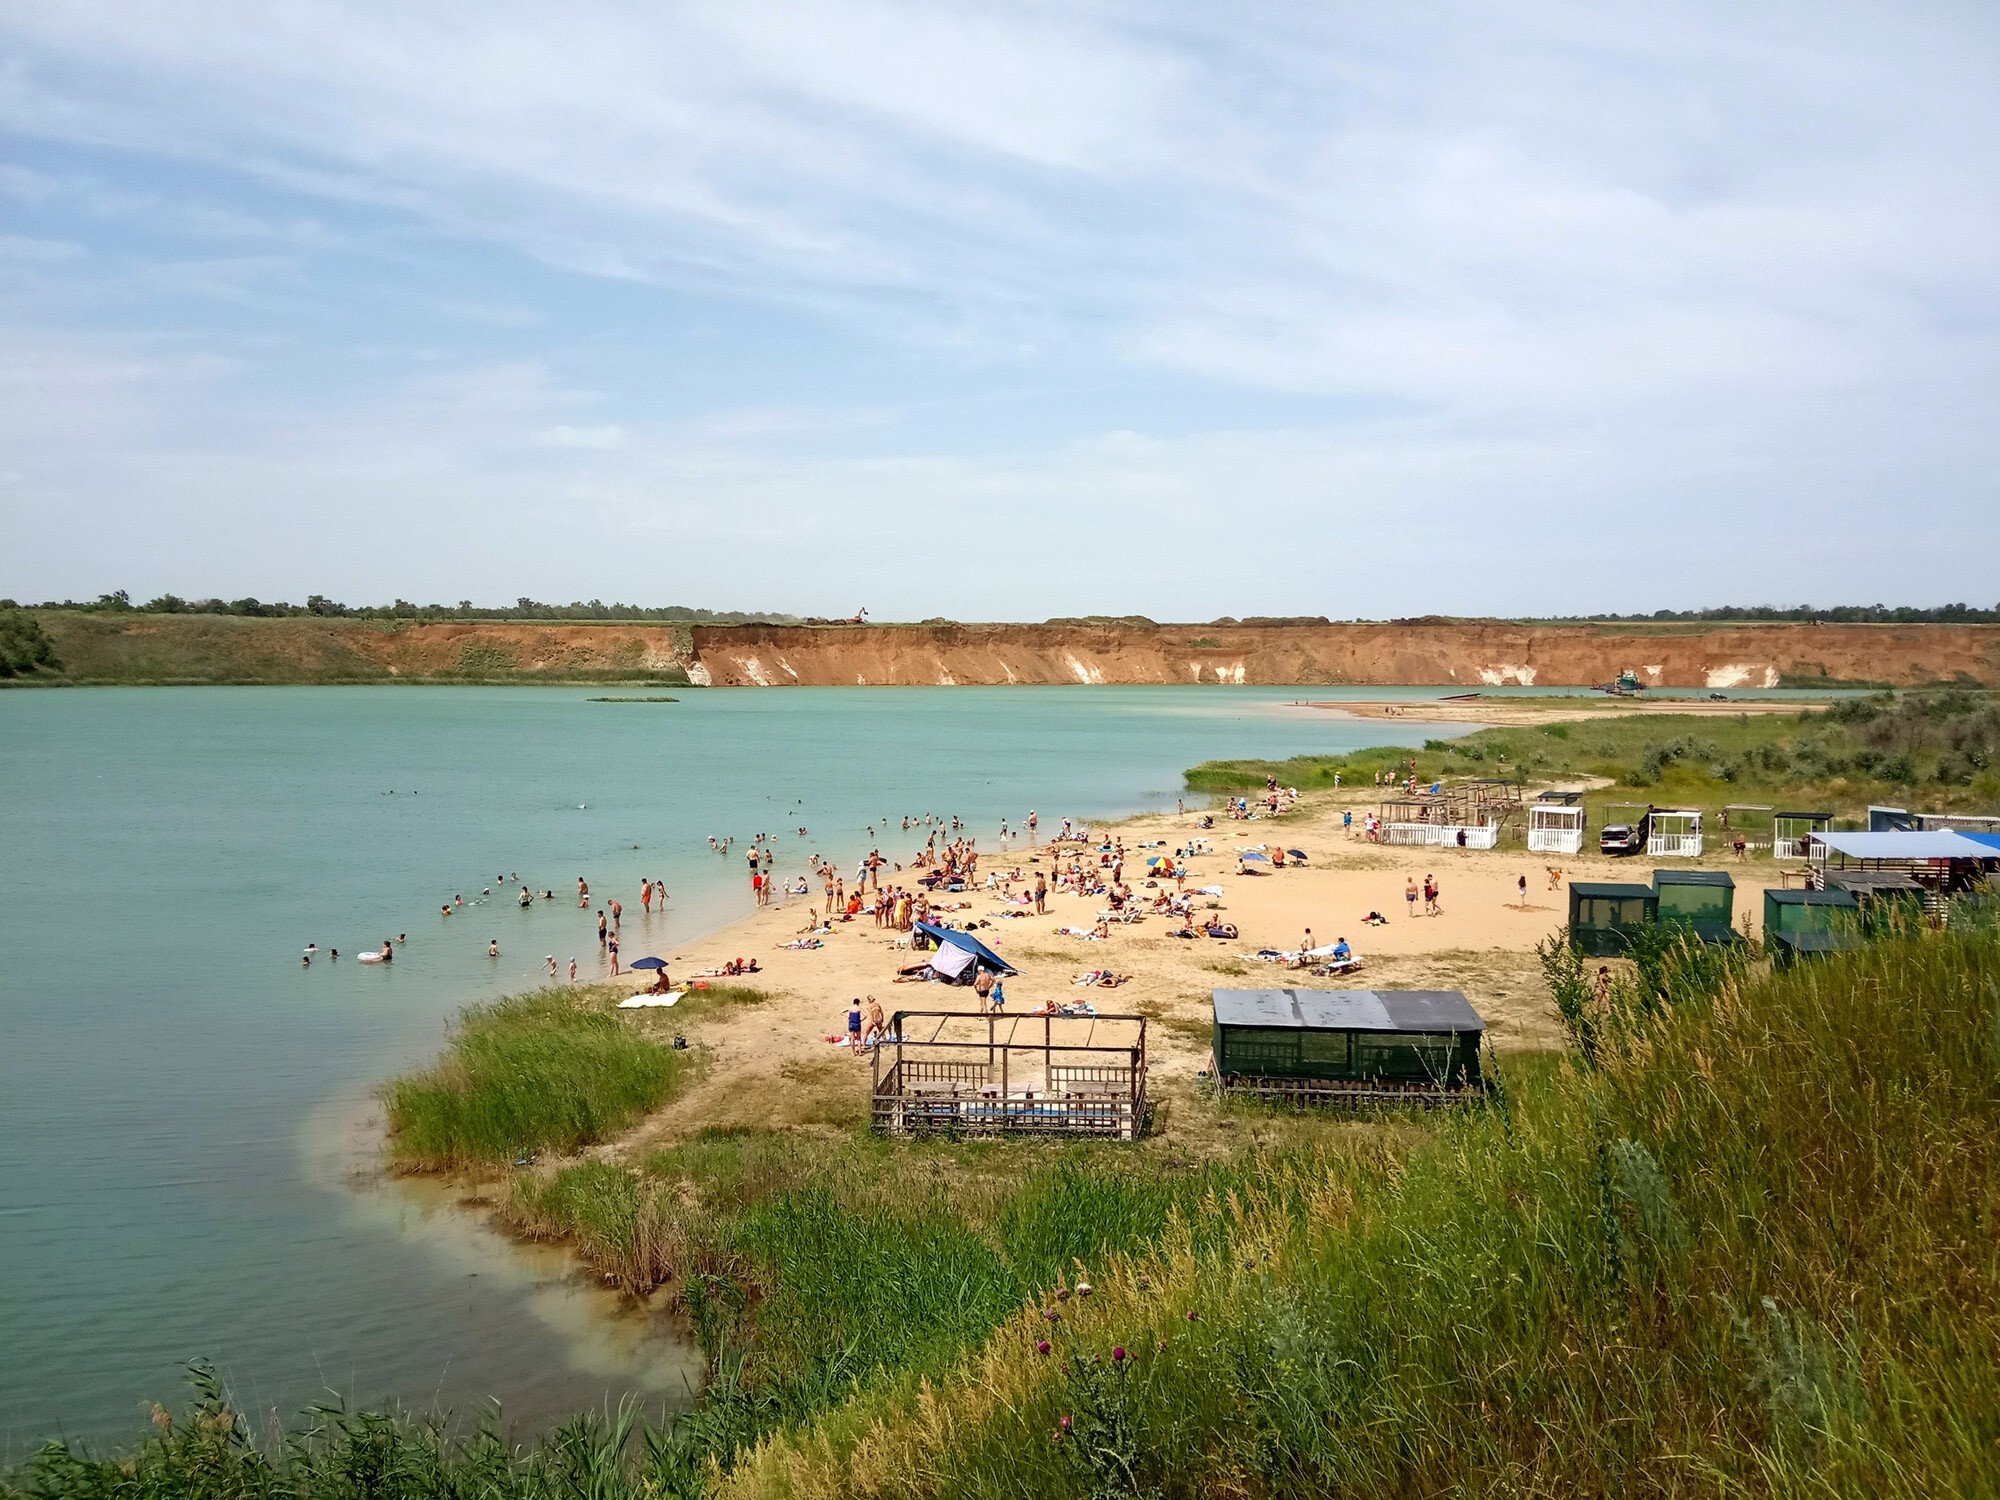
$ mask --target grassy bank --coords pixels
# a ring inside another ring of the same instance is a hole
[[[470,625],[420,651],[398,649],[417,629],[418,621],[162,614],[38,610],[16,612],[46,637],[47,661],[8,680],[59,685],[348,685],[393,682],[687,686],[687,673],[677,664],[651,664],[641,626],[599,626],[585,650],[557,623]],[[653,636],[667,629],[683,639],[687,627],[651,627]]]
[[[1482,730],[1460,739],[1400,747],[1372,747],[1345,755],[1207,762],[1186,773],[1192,790],[1223,793],[1264,786],[1267,775],[1307,791],[1370,785],[1375,772],[1407,770],[1414,756],[1419,783],[1443,777],[1497,777],[1531,781],[1600,778],[1614,785],[1588,799],[1595,804],[1623,801],[1720,809],[1730,803],[1751,803],[1859,814],[1871,803],[1990,810],[2000,802],[2000,699],[1989,693],[1955,690],[1842,699],[1822,710],[1792,714],[1606,716],[1570,722]]]
[[[579,1166],[522,1175],[509,1212],[519,1227],[565,1236],[635,1286],[665,1285],[693,1314],[718,1376],[696,1412],[630,1446],[622,1464],[603,1424],[577,1426],[526,1453],[386,1419],[321,1421],[276,1460],[260,1455],[216,1403],[112,1465],[52,1449],[13,1493],[641,1495],[719,1491],[749,1496],[1812,1494],[1855,1497],[1991,1493],[2000,1425],[2000,1118],[2000,939],[1989,933],[1910,936],[1776,976],[1755,965],[1660,972],[1661,990],[1626,988],[1596,1023],[1595,1063],[1505,1068],[1506,1094],[1481,1113],[1371,1127],[1249,1112],[1236,1117],[1244,1147],[1198,1163],[1143,1149],[891,1144],[853,1133],[703,1138],[629,1167]]]
[[[670,1011],[616,1012],[615,1005],[628,991],[605,985],[584,990],[556,987],[467,1011],[453,1033],[445,1056],[434,1068],[395,1080],[383,1090],[389,1125],[391,1163],[406,1171],[449,1171],[503,1165],[542,1151],[570,1152],[610,1138],[665,1101],[692,1063],[691,1054],[669,1046],[673,1024],[684,1025],[705,1009],[762,999],[754,990],[709,990]]]

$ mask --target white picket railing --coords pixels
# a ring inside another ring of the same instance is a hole
[[[1484,850],[1496,848],[1500,830],[1498,824],[1476,825],[1460,825],[1392,822],[1382,825],[1382,842],[1390,845],[1458,847],[1460,832],[1465,834],[1465,847]]]

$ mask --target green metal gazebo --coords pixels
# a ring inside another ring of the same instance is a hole
[[[1248,1092],[1305,1102],[1438,1103],[1483,1091],[1479,1052],[1486,1025],[1460,991],[1275,989],[1213,990],[1212,1059],[1215,1079],[1225,1092]]]
[[[1742,940],[1733,925],[1734,880],[1728,873],[1721,871],[1656,870],[1652,886],[1656,907],[1656,920],[1663,924],[1678,924],[1689,929],[1704,942],[1725,944]]]
[[[1843,889],[1803,890],[1767,889],[1764,904],[1764,942],[1778,967],[1787,967],[1801,957],[1823,955],[1855,948],[1862,942],[1859,907],[1854,897]]]
[[[1657,920],[1657,903],[1652,887],[1637,884],[1574,882],[1570,886],[1569,932],[1571,943],[1582,952],[1595,956],[1622,955],[1628,947],[1630,933]]]

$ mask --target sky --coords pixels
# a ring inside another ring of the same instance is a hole
[[[151,595],[505,602],[520,596],[899,618],[1538,615],[1759,603],[1994,603],[2000,582],[2000,6],[1970,3],[1466,4],[733,0],[622,5],[261,0],[12,0],[0,9],[0,597]]]

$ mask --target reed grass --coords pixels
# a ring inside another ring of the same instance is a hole
[[[397,1079],[383,1089],[388,1118],[390,1160],[403,1171],[451,1171],[512,1162],[543,1151],[571,1151],[604,1140],[665,1100],[688,1059],[613,1013],[613,991],[552,988],[467,1011],[460,1019],[443,1060],[431,1069]]]
[[[250,1443],[212,1390],[133,1453],[105,1461],[58,1444],[0,1489],[10,1495],[623,1495],[852,1496],[1690,1495],[1856,1497],[1994,1494],[2000,1405],[2000,936],[1980,932],[1890,935],[1851,955],[1774,974],[1752,965],[1702,970],[1670,962],[1596,1018],[1593,1059],[1500,1065],[1501,1092],[1486,1110],[1367,1129],[1274,1120],[1262,1146],[1196,1164],[1154,1148],[889,1143],[866,1138],[718,1132],[629,1166],[585,1164],[523,1174],[509,1214],[679,1298],[700,1331],[715,1373],[702,1403],[674,1423],[617,1434],[606,1418],[521,1450],[407,1419],[316,1414],[280,1449]]]

